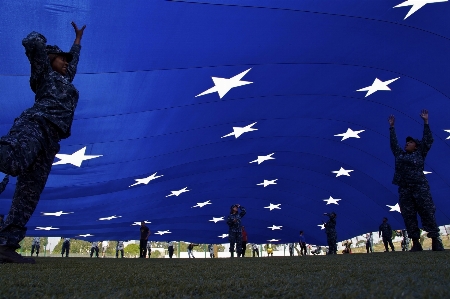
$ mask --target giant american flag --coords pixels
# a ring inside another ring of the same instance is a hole
[[[71,21],[86,26],[78,71],[74,83],[80,94],[71,137],[63,141],[37,209],[28,224],[28,236],[58,236],[92,240],[139,239],[139,221],[146,221],[152,232],[150,240],[181,240],[204,243],[226,243],[228,230],[226,220],[231,205],[238,203],[248,210],[243,220],[251,243],[284,243],[297,241],[298,231],[304,230],[308,243],[325,244],[326,238],[322,224],[325,212],[336,211],[338,240],[377,230],[383,217],[388,217],[393,229],[404,228],[398,204],[397,187],[391,184],[394,171],[394,159],[389,147],[388,115],[395,114],[400,145],[408,134],[421,139],[424,124],[419,115],[421,109],[428,109],[435,141],[427,157],[425,170],[437,208],[436,215],[439,226],[450,222],[450,20],[450,3],[446,0],[193,0],[87,1],[38,0],[34,1],[3,1],[0,5],[1,28],[0,75],[0,134],[6,134],[16,116],[33,104],[34,96],[28,85],[30,68],[20,41],[32,30],[45,34],[49,42],[68,50],[74,38]],[[7,214],[15,187],[14,178],[0,197],[0,213]]]

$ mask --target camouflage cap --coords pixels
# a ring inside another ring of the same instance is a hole
[[[65,56],[67,62],[71,62],[73,58],[72,54],[67,52],[62,51],[58,46],[54,45],[48,45],[47,44],[46,49],[47,54],[56,54],[58,55]]]
[[[409,135],[406,139],[406,142],[408,142],[412,141],[416,143],[417,146],[418,144],[419,146],[420,142],[419,140],[414,138],[410,136]]]

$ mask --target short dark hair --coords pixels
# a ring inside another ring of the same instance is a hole
[[[383,221],[385,219],[387,222],[388,220],[388,218],[387,217],[383,217]]]
[[[304,231],[300,231],[300,234],[304,233],[302,232]]]

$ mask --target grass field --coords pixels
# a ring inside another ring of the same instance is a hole
[[[0,264],[0,298],[450,298],[450,250],[443,252],[426,251],[415,253],[403,252],[322,256],[218,259],[100,259],[78,258],[36,258],[36,265]]]

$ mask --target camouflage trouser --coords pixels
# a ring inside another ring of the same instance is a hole
[[[398,187],[399,197],[399,204],[401,212],[408,234],[411,239],[420,239],[420,231],[418,226],[417,213],[420,216],[422,224],[424,230],[428,232],[428,237],[432,238],[434,237],[438,237],[440,231],[436,223],[435,212],[436,209],[432,198],[428,184],[424,185],[411,185],[407,187]]]
[[[31,254],[32,256],[35,251],[36,251],[37,256],[39,253],[40,245],[32,245]]]
[[[389,250],[389,246],[390,246],[392,251],[396,250],[395,249],[395,248],[393,244],[392,239],[390,236],[386,237],[384,237],[384,232],[383,235],[382,239],[385,249],[385,251],[388,251]]]
[[[329,254],[336,254],[337,252],[337,244],[336,246],[337,240],[337,235],[336,231],[332,232],[327,232],[327,241],[329,249]]]
[[[90,253],[90,257],[92,257],[95,251],[96,254],[96,257],[100,256],[99,255],[99,248],[97,247],[91,247]]]
[[[70,242],[63,242],[62,246],[62,250],[61,255],[64,255],[65,254],[67,258],[69,256],[70,246]]]
[[[0,245],[4,245],[16,248],[20,248],[19,243],[25,236],[27,228],[25,226],[32,215],[38,203],[41,194],[45,186],[55,156],[58,152],[60,148],[57,130],[43,118],[35,117],[27,117],[23,116],[16,119],[13,126],[7,135],[0,138],[0,171],[17,177],[17,182],[10,210],[6,219],[0,231]]]
[[[242,253],[242,233],[240,232],[231,232],[230,230],[229,235],[230,248],[229,251],[231,252],[235,252],[235,250],[238,254]],[[236,246],[236,251],[235,248],[235,244]]]

